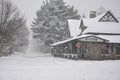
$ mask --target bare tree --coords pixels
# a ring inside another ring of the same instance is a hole
[[[13,4],[10,0],[0,0],[0,53],[3,52],[5,52],[7,49],[11,47],[14,41],[14,37],[13,37],[19,28],[20,28],[25,25],[25,21],[24,16],[21,15],[20,12],[16,6],[14,5]]]

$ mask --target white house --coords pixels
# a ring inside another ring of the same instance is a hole
[[[63,41],[61,41],[52,45],[56,50],[56,52],[53,52],[57,55],[63,55],[67,53],[68,54],[75,54],[79,55],[77,56],[78,58],[89,59],[119,59],[120,57],[120,21],[111,11],[107,11],[102,14],[98,16],[97,17],[95,12],[91,12],[90,16],[92,17],[90,18],[85,18],[78,20],[68,20],[69,29],[70,31],[70,36],[72,36],[68,39]],[[69,51],[64,50],[65,47],[69,48],[67,50]],[[79,44],[79,45],[76,44],[80,43]]]

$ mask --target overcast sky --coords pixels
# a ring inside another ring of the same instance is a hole
[[[85,13],[84,14],[88,16],[88,15],[91,10],[95,10],[102,6],[103,7],[107,9],[108,10],[112,10],[112,12],[118,16],[120,16],[120,0],[63,0],[67,3],[65,4],[68,4],[75,7],[76,10],[77,8],[80,14],[81,14]],[[27,24],[30,28],[30,25],[35,17],[36,17],[35,15],[36,11],[40,8],[41,5],[44,0],[12,0],[13,3],[17,6],[18,6],[18,7],[22,13],[23,14],[26,16],[27,20]]]

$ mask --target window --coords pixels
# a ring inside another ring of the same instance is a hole
[[[109,54],[109,45],[105,43],[103,43],[102,46],[102,53],[105,54]]]
[[[116,54],[119,55],[120,55],[120,44],[117,44],[116,49]]]
[[[100,22],[120,22],[111,14],[112,13],[108,11],[99,21]]]

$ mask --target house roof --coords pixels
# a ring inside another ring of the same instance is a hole
[[[84,35],[73,37],[63,41],[57,42],[51,45],[52,46],[54,46],[66,43],[77,39],[81,39],[81,42],[83,38],[91,37],[95,37],[100,39],[108,41],[110,43],[120,43],[120,36],[118,35],[92,35],[86,34]],[[90,40],[85,40],[88,41]],[[100,42],[102,41],[97,41]]]
[[[113,33],[120,34],[120,23],[110,22],[99,22],[95,21],[91,22],[92,21],[88,22],[90,21],[86,22],[88,20],[82,20],[84,21],[84,25],[88,27],[87,28],[83,33],[83,34],[86,33],[91,33],[89,32],[96,33],[112,33],[115,34]]]
[[[57,42],[51,45],[52,46],[63,44],[74,40],[80,39],[80,41],[90,41],[88,40],[81,40],[84,38],[90,37],[94,37],[104,40],[108,41],[108,40],[98,36],[94,35],[84,34],[86,35],[77,36],[67,39],[66,40]],[[100,42],[102,41],[97,41]]]
[[[94,18],[84,18],[82,19],[83,21],[84,26],[88,27],[86,28],[87,29],[83,31],[83,34],[90,33],[105,33],[116,34],[120,34],[120,19],[117,19],[115,15],[112,15],[114,14],[110,11],[107,11],[102,14]],[[73,37],[78,36],[81,32],[80,28],[81,20],[78,20],[68,19],[68,23],[71,37]],[[99,20],[103,18],[107,13],[110,13],[113,17],[114,18],[119,22],[99,22]]]
[[[106,12],[100,15],[95,18],[84,18],[83,21],[85,26],[87,26],[87,28],[83,33],[83,34],[90,33],[105,33],[116,34],[120,34],[120,21],[119,19],[117,19],[119,22],[99,22],[99,20],[108,12]],[[109,12],[110,12],[110,11],[109,10]]]
[[[76,36],[62,41],[57,42],[51,45],[52,46],[58,45],[61,44],[68,42],[69,42],[76,39],[86,37],[91,35],[82,35],[80,36]]]
[[[79,29],[81,20],[78,20],[68,19],[68,23],[70,32],[70,36],[73,37],[78,36],[80,34],[81,30]]]
[[[120,43],[120,35],[98,35],[96,36],[104,39],[105,39],[109,41],[109,43]]]

